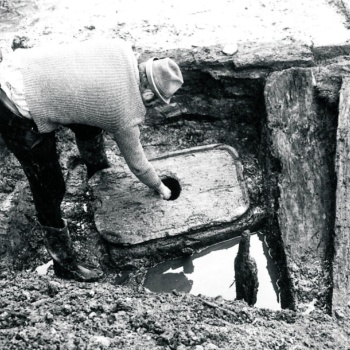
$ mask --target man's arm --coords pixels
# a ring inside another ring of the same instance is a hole
[[[117,144],[125,160],[133,174],[143,183],[149,187],[157,191],[163,199],[169,199],[171,195],[171,191],[162,183],[152,165],[147,159],[140,141],[140,131],[138,126],[133,126],[113,135],[113,137]]]

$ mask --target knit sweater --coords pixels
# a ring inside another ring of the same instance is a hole
[[[110,133],[116,142],[130,169],[143,183],[152,188],[159,189],[161,182],[152,166],[148,161],[145,155],[139,139],[140,134],[138,126],[144,119],[145,111],[139,88],[139,75],[135,57],[130,46],[121,40],[102,42],[87,42],[73,45],[61,46],[50,48],[19,50],[26,99],[33,119],[41,133],[51,132],[59,126],[73,123],[84,124],[98,127]]]

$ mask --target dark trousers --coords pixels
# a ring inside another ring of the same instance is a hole
[[[39,134],[36,125],[33,121],[26,118],[19,117],[14,114],[0,102],[0,133],[8,149],[13,153],[20,163],[29,182],[39,222],[45,226],[62,228],[61,205],[65,192],[65,184],[56,149],[56,141],[54,132]],[[75,133],[75,137],[79,140],[87,141],[95,139],[97,135],[101,134],[102,130],[99,128],[86,125],[71,124],[67,126]]]

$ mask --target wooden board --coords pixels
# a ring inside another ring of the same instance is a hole
[[[151,161],[161,178],[168,176],[178,179],[181,189],[180,195],[176,200],[168,201],[160,199],[159,195],[143,184],[129,172],[122,173],[113,168],[104,170],[96,175],[90,180],[90,184],[99,204],[95,212],[95,221],[97,229],[105,239],[114,243],[129,244],[137,244],[156,239],[179,235],[190,232],[232,222],[244,214],[249,206],[248,196],[242,175],[242,167],[236,152],[232,147],[218,144],[193,148],[169,154],[158,158]]]
[[[337,136],[336,168],[337,174],[336,209],[336,217],[335,230],[334,249],[333,274],[333,307],[345,307],[350,302],[350,165],[349,161],[350,155],[350,78],[344,78],[340,94],[339,113]]]
[[[311,69],[292,69],[273,73],[267,80],[265,90],[265,99],[268,116],[267,122],[272,154],[280,163],[280,173],[278,183],[277,211],[275,213],[283,242],[290,274],[293,278],[298,296],[304,300],[325,297],[329,293],[328,266],[334,229],[335,180],[334,161],[336,122],[334,116],[326,109],[321,108],[316,98],[315,80]],[[317,289],[312,289],[311,285],[318,285]]]
[[[276,41],[271,42],[257,43],[247,43],[239,46],[239,50],[233,57],[233,61],[236,68],[243,68],[272,67],[275,69],[284,69],[296,66],[307,66],[309,67],[314,65],[314,59],[313,54],[309,46],[304,43],[296,41],[292,42]]]

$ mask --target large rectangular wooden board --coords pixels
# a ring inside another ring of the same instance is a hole
[[[242,166],[234,149],[225,145],[218,144],[198,147],[176,152],[151,160],[151,162],[161,178],[170,177],[177,179],[181,187],[181,192],[178,198],[170,201],[162,200],[157,193],[143,184],[129,171],[122,173],[114,168],[103,170],[89,181],[98,204],[95,213],[95,221],[97,229],[105,239],[114,243],[127,244],[137,244],[156,239],[179,235],[232,222],[244,214],[249,206],[249,200],[242,174]]]

